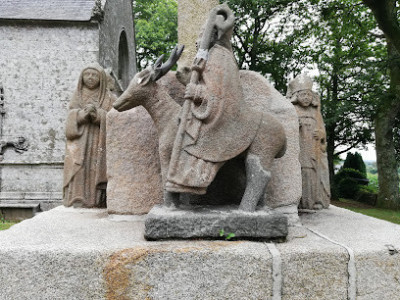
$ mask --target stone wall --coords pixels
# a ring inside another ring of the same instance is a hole
[[[99,62],[103,67],[111,69],[115,77],[120,80],[122,88],[126,88],[130,80],[132,79],[136,72],[135,42],[134,37],[133,11],[131,0],[107,1],[104,7],[104,19],[100,24]]]
[[[12,22],[0,21],[0,81],[4,89],[4,107],[6,111],[2,126],[3,135],[0,140],[14,140],[19,136],[26,137],[30,145],[27,152],[19,154],[10,149],[5,153],[4,158],[0,163],[0,202],[26,200],[37,201],[42,200],[41,209],[47,209],[58,203],[61,199],[65,138],[64,129],[68,103],[72,94],[76,87],[80,71],[88,64],[98,60],[98,47],[99,43],[98,24],[94,23],[27,22],[19,21]]]

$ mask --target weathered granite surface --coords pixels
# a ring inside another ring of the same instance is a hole
[[[274,159],[282,157],[286,150],[286,136],[285,131],[279,120],[267,111],[254,110],[244,101],[246,97],[241,87],[238,67],[232,50],[231,39],[236,17],[226,3],[213,8],[202,28],[197,44],[197,53],[191,69],[192,73],[185,90],[185,101],[179,113],[179,121],[171,151],[162,151],[162,141],[160,136],[160,153],[163,175],[163,182],[166,193],[164,205],[169,206],[171,202],[178,203],[178,199],[173,198],[172,193],[185,193],[204,195],[222,166],[227,162],[243,154],[246,164],[246,186],[238,209],[246,211],[254,211],[258,205],[266,206],[264,199],[265,190],[271,178],[271,167]],[[134,98],[141,98],[146,88],[144,82],[156,90],[145,94],[159,93],[159,87],[148,80],[145,74],[153,71],[145,70],[138,74],[138,79],[132,81],[129,87],[113,106],[118,110],[126,109],[128,104],[134,102]],[[154,105],[141,103],[149,112],[156,124],[166,118],[151,112]],[[163,171],[165,165],[168,165],[168,172]],[[163,157],[167,158],[168,163],[163,163]],[[176,124],[176,119],[169,122]],[[155,101],[150,98],[147,102]]]
[[[300,165],[298,161],[299,150],[298,139],[298,127],[297,116],[293,107],[282,95],[271,86],[265,78],[255,72],[240,71],[240,80],[243,87],[247,104],[259,111],[271,113],[281,121],[288,139],[286,155],[282,158],[274,161],[272,168],[272,179],[268,188],[264,203],[272,207],[277,208],[289,216],[290,224],[298,222],[297,207],[301,194],[301,182]],[[121,131],[122,140],[133,147],[131,153],[145,153],[145,159],[136,161],[137,166],[132,165],[131,170],[136,169],[144,172],[130,172],[120,171],[127,168],[120,161],[129,156],[129,150],[115,147],[107,147],[122,155],[110,155],[109,165],[124,166],[118,171],[114,170],[109,182],[114,181],[118,185],[122,182],[132,182],[131,186],[125,184],[124,189],[130,188],[130,191],[123,193],[116,189],[109,188],[109,194],[113,194],[111,201],[113,208],[109,211],[113,213],[134,214],[148,212],[152,203],[161,203],[163,199],[147,197],[152,193],[156,193],[156,186],[161,182],[161,178],[153,178],[150,191],[144,191],[140,196],[136,192],[140,187],[136,182],[143,182],[142,177],[151,177],[160,170],[157,156],[158,150],[146,144],[147,136],[140,137],[126,134],[120,125],[110,130],[109,138],[116,141]],[[207,12],[218,3],[214,1],[201,1],[201,3],[184,1],[179,1],[179,41],[186,46],[179,68],[185,65],[191,66],[196,51],[195,42],[198,38],[197,34],[207,14],[205,13],[199,19],[201,8]],[[197,203],[213,203],[224,204],[227,198],[232,203],[238,203],[243,196],[245,184],[244,161],[236,161],[228,167],[234,168],[223,167],[215,180],[210,186],[206,195],[197,197]],[[144,127],[133,120],[130,127],[133,132],[140,134],[147,134],[149,130],[140,130]],[[161,78],[158,83],[167,78],[170,83],[168,87],[176,85],[176,79],[170,73]],[[171,97],[182,105],[184,92],[176,93]],[[158,186],[158,195],[161,195],[162,186]],[[146,121],[147,127],[152,127],[150,121]],[[117,118],[113,116],[114,124],[118,123]],[[187,28],[195,28],[191,34]],[[124,208],[118,209],[118,201]],[[233,178],[232,173],[237,174],[237,178]],[[120,118],[124,118],[130,113],[124,112],[125,116]],[[120,147],[124,147],[124,143],[119,143]],[[136,124],[138,128],[131,128]],[[200,11],[196,6],[201,6]],[[226,174],[230,175],[225,179]],[[149,163],[151,159],[154,163]],[[115,163],[111,160],[116,159]],[[190,55],[185,57],[191,51]]]
[[[109,180],[108,196],[109,212],[119,214],[138,214],[147,213],[151,208],[153,204],[162,202],[162,194],[161,179],[156,127],[147,112],[142,108],[136,108],[119,114],[115,111],[111,111],[108,116],[107,136],[107,152]],[[287,147],[285,155],[281,158],[275,160],[272,166],[272,179],[267,189],[265,197],[267,205],[280,210],[290,217],[290,223],[298,222],[297,211],[297,206],[301,196],[301,173],[299,159],[298,124],[297,115],[292,104],[283,96],[261,75],[250,71],[240,71],[240,78],[246,96],[245,100],[248,105],[260,111],[269,111],[280,120],[284,127],[287,138]],[[199,197],[197,203],[214,203],[221,204],[226,203],[226,199],[238,204],[242,197],[246,181],[245,176],[243,158],[229,163],[221,169],[215,180],[211,185],[207,194]],[[178,83],[173,72],[169,72],[156,83],[168,89],[169,95],[181,105],[183,101],[184,86]]]
[[[246,101],[250,106],[261,111],[268,111],[280,121],[285,130],[287,145],[285,154],[283,157],[275,159],[271,171],[271,180],[266,191],[265,200],[268,206],[286,213],[290,218],[289,223],[294,223],[298,221],[297,208],[302,192],[301,169],[299,159],[299,144],[298,121],[297,115],[293,105],[270,84],[266,78],[256,72],[248,71],[240,71],[240,78]]]
[[[216,0],[178,0],[178,40],[180,44],[185,45],[185,50],[178,64],[178,72],[182,76],[188,78],[190,75],[190,69],[197,51],[195,43],[198,37],[200,26],[206,21],[209,11],[220,3]]]
[[[85,67],[82,71],[73,97],[71,98],[66,125],[66,145],[64,165],[63,196],[63,204],[67,206],[84,207],[88,208],[97,207],[106,207],[106,187],[107,183],[106,164],[106,116],[116,98],[109,90],[107,76],[103,68],[97,63]]]
[[[117,216],[107,217],[106,211],[101,209],[78,209],[59,207],[13,226],[8,230],[0,232],[0,300],[27,299],[31,300],[54,299],[143,299],[147,297],[153,299],[232,299],[232,294],[237,299],[338,299],[397,299],[400,292],[398,281],[400,269],[400,254],[389,250],[387,244],[400,251],[400,226],[348,211],[331,205],[329,209],[301,217],[304,227],[290,227],[288,242],[277,244],[255,242],[207,241],[184,241],[150,242],[143,240],[144,216],[127,216],[123,219]],[[349,268],[354,265],[355,278],[350,281],[353,286],[349,289]],[[353,252],[355,259],[349,262],[349,253],[345,246]],[[353,288],[357,294],[350,294]]]
[[[143,107],[138,107],[127,112],[119,113],[113,109],[107,116],[107,172],[108,176],[107,197],[107,209],[110,214],[143,214],[148,212],[154,205],[162,202],[162,196],[160,166],[158,151],[158,141],[157,132],[153,122],[150,116]]]
[[[153,206],[162,202],[162,198],[161,169],[160,165],[157,128],[146,110],[142,107],[137,107],[128,111],[120,113],[113,109],[107,116],[107,169],[108,177],[107,204],[108,212],[114,214],[141,214],[148,213]],[[181,103],[183,102],[184,86],[175,79],[175,72],[169,72],[157,82],[166,88],[173,99]]]
[[[400,294],[400,287],[399,283],[400,273],[400,226],[395,224],[365,216],[357,213],[352,213],[346,210],[334,207],[331,205],[329,209],[302,218],[304,226],[352,249],[354,253],[354,260],[356,272],[355,284],[357,292],[357,299],[397,299]]]
[[[145,226],[145,238],[149,240],[176,239],[195,239],[199,238],[210,239],[221,239],[221,229],[222,231],[222,239],[227,234],[234,233],[234,239],[263,240],[284,240],[288,233],[288,226],[287,217],[281,213],[277,213],[272,211],[258,210],[254,212],[246,212],[238,210],[238,206],[183,206],[178,209],[159,205],[152,208],[152,209],[146,217]]]

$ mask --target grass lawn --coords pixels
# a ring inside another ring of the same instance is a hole
[[[393,223],[400,224],[400,211],[395,211],[384,209],[373,208],[373,209],[358,208],[350,207],[352,208],[347,208],[347,209],[373,217],[391,222]]]
[[[380,219],[388,221],[393,223],[400,224],[400,211],[396,211],[385,209],[376,208],[372,206],[351,200],[345,199],[341,199],[338,201],[333,201],[331,202],[333,205],[348,209],[352,211]]]
[[[6,221],[4,222],[0,222],[0,230],[5,230],[9,228],[13,225],[17,223],[12,222],[8,222]]]

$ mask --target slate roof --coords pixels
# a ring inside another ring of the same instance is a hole
[[[5,19],[36,20],[54,20],[77,21],[89,21],[92,16],[92,11],[95,6],[96,0],[0,0],[0,19]]]

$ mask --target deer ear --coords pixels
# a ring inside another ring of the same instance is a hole
[[[143,74],[137,74],[139,75],[137,81],[138,84],[143,86],[147,85],[151,77],[151,73],[148,69],[145,70],[141,72]]]

